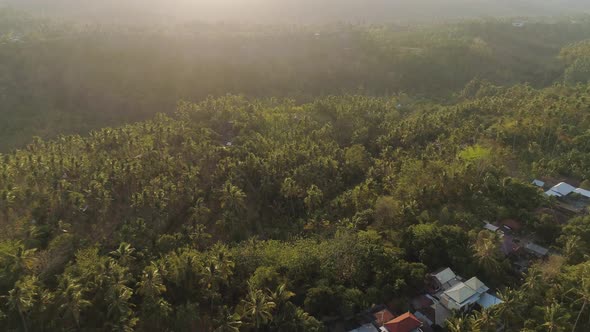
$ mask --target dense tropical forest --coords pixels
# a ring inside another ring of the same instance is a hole
[[[0,151],[6,152],[16,147],[22,148],[34,136],[53,138],[60,134],[85,134],[88,130],[148,119],[159,112],[173,113],[179,100],[200,101],[209,96],[223,96],[229,93],[264,98],[293,98],[300,103],[310,102],[316,97],[347,93],[383,96],[401,92],[413,95],[446,101],[475,77],[505,86],[527,82],[536,87],[547,86],[560,79],[567,65],[557,57],[562,48],[572,43],[590,38],[590,19],[584,17],[551,21],[532,21],[522,28],[514,27],[511,20],[470,21],[440,26],[364,25],[282,26],[190,23],[182,25],[149,27],[130,25],[113,26],[61,23],[7,10],[0,12],[0,114],[7,120],[0,123]]]
[[[387,304],[403,313],[411,298],[424,292],[426,275],[446,266],[465,276],[475,275],[497,291],[502,304],[452,318],[445,328],[451,331],[586,331],[590,329],[590,217],[582,214],[565,218],[552,212],[558,202],[530,183],[535,178],[571,182],[590,190],[590,18],[529,21],[518,27],[510,20],[485,20],[424,27],[345,25],[294,27],[249,25],[203,24],[156,28],[87,26],[43,20],[5,10],[0,19],[0,106],[0,181],[0,327],[7,331],[333,331],[375,304]],[[522,273],[501,252],[500,236],[483,229],[484,223],[507,219],[520,220],[522,232],[552,251],[548,258],[536,260]]]

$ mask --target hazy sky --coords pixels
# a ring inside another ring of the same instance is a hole
[[[45,14],[83,17],[91,19],[110,19],[119,20],[144,18],[149,19],[177,18],[185,20],[232,21],[274,23],[286,22],[291,23],[338,21],[386,21],[428,19],[452,19],[479,16],[524,16],[574,14],[590,8],[590,0],[0,0],[0,4],[32,9]]]

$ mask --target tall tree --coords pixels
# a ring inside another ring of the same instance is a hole
[[[250,287],[248,293],[245,299],[242,300],[241,307],[242,317],[256,329],[259,329],[269,323],[273,318],[273,314],[276,304],[264,291]]]

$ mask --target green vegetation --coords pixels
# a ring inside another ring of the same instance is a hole
[[[575,179],[588,189],[590,178],[590,49],[590,20],[528,23],[519,29],[507,21],[481,21],[409,30],[385,26],[326,26],[319,28],[280,28],[264,26],[197,25],[151,30],[130,26],[117,28],[61,26],[6,12],[0,54],[1,149],[21,148],[0,156],[0,326],[9,331],[320,331],[348,320],[374,304],[386,303],[404,311],[411,297],[424,291],[427,273],[448,266],[462,275],[474,275],[501,293],[502,304],[453,319],[446,328],[452,331],[496,331],[500,324],[508,331],[586,331],[590,329],[590,217],[579,215],[562,224],[550,211],[557,203],[530,183],[532,178]],[[523,225],[522,231],[552,250],[553,255],[520,274],[501,253],[499,236],[482,229],[483,223],[517,218]]]
[[[527,82],[536,87],[548,86],[562,77],[566,64],[557,58],[563,46],[590,38],[590,19],[581,18],[573,24],[569,19],[548,23],[531,21],[523,28],[513,27],[510,20],[475,21],[431,27],[339,25],[299,27],[219,24],[192,24],[146,28],[142,26],[70,25],[35,19],[9,11],[0,11],[0,114],[0,152],[24,147],[32,137],[53,138],[60,134],[87,134],[90,130],[148,119],[159,112],[173,113],[179,100],[201,101],[210,96],[223,96],[229,93],[258,97],[295,98],[298,103],[310,102],[316,97],[345,93],[377,95],[387,95],[402,92],[446,101],[474,78],[485,79],[500,86]],[[582,58],[573,68],[568,80],[579,81],[585,62]]]
[[[328,97],[303,105],[273,99],[250,101],[242,97],[213,98],[198,104],[182,104],[175,116],[160,115],[151,121],[93,132],[89,137],[65,136],[49,142],[38,140],[23,150],[2,156],[0,204],[3,233],[0,287],[5,326],[35,330],[89,329],[144,330],[207,330],[220,329],[301,331],[322,330],[321,320],[328,316],[349,317],[372,304],[407,299],[421,289],[427,271],[450,265],[467,275],[476,273],[499,288],[519,286],[518,277],[494,251],[494,240],[477,231],[483,221],[517,216],[531,232],[543,226],[534,209],[551,203],[533,187],[517,179],[528,174],[590,178],[588,137],[590,88],[584,85],[536,90],[527,86],[501,88],[475,81],[468,89],[475,95],[451,106],[408,102],[401,109],[399,99],[356,96]],[[545,263],[530,271],[526,279],[537,278],[509,291],[519,300],[508,301],[490,315],[518,328],[544,324],[548,310],[563,310],[572,314],[560,317],[562,326],[572,326],[582,303],[576,294],[588,280],[584,268],[590,250],[583,240],[576,243],[553,271]],[[548,241],[564,251],[572,236],[583,236],[584,217],[556,231]],[[511,304],[532,315],[525,323],[516,314]],[[570,296],[550,296],[558,290],[573,290]],[[587,320],[579,320],[580,331]]]

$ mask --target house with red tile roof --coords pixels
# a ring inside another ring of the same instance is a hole
[[[425,332],[422,328],[423,322],[413,314],[409,312],[399,316],[395,316],[386,308],[383,309],[372,314],[372,323],[368,323],[348,332]]]
[[[387,309],[383,309],[373,314],[374,322],[378,327],[382,327],[383,326],[388,322],[394,319],[396,317]]]
[[[421,328],[423,324],[419,319],[409,312],[406,313],[391,320],[385,323],[384,327],[390,332],[422,332]]]

